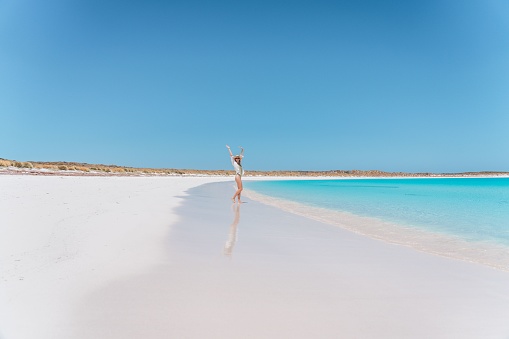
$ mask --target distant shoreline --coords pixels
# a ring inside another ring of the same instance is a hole
[[[50,175],[67,176],[226,176],[233,175],[234,172],[230,170],[206,170],[184,169],[171,169],[140,168],[111,165],[94,164],[71,162],[51,162],[29,161],[25,162],[0,158],[0,174],[9,175]],[[377,170],[353,170],[308,171],[279,170],[273,171],[246,171],[246,177],[315,177],[338,178],[351,178],[364,177],[368,178],[407,177],[505,177],[509,176],[509,172],[493,171],[449,173],[440,173],[422,172],[418,173],[402,172],[388,172]]]

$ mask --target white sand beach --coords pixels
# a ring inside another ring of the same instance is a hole
[[[163,178],[145,177],[73,177],[0,175],[0,338],[73,338],[81,323],[75,316],[76,310],[89,295],[106,284],[121,278],[137,274],[167,261],[167,240],[171,225],[179,219],[174,210],[180,203],[188,188],[208,182],[225,180],[220,178],[186,177],[167,177]]]
[[[76,177],[0,175],[0,339],[119,338],[509,338],[509,273],[481,265],[441,257],[367,238],[336,227],[289,213],[248,199],[241,205],[232,205],[233,179],[218,177]]]

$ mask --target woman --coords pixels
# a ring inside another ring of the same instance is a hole
[[[240,147],[241,151],[240,155],[233,155],[231,150],[229,146],[227,144],[226,146],[230,155],[232,164],[235,170],[235,180],[237,184],[237,190],[232,198],[232,199],[235,204],[235,198],[238,197],[238,202],[241,203],[241,193],[243,189],[242,181],[241,178],[244,173],[241,163],[243,156],[244,148]]]

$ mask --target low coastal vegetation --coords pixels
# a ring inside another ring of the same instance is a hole
[[[0,158],[0,174],[23,174],[46,175],[87,175],[91,176],[98,175],[123,176],[171,176],[178,175],[182,176],[187,175],[211,175],[218,176],[233,175],[233,171],[227,170],[206,170],[184,169],[168,169],[138,168],[113,165],[92,164],[72,162],[61,162],[19,161]],[[482,172],[448,173],[418,173],[396,172],[386,172],[378,170],[341,170],[319,171],[301,171],[280,170],[276,171],[252,171],[246,172],[246,176],[273,176],[296,177],[413,177],[466,176],[508,176],[509,172],[486,171]]]
[[[221,170],[201,170],[179,169],[163,169],[127,167],[114,165],[93,164],[72,162],[52,162],[32,161],[24,162],[0,158],[0,173],[46,174],[49,175],[53,174],[64,175],[155,175],[227,175],[231,171]]]
[[[25,162],[13,161],[4,159],[0,159],[0,167],[9,167],[9,166],[17,168],[25,168],[29,169],[34,168],[33,164],[30,162]]]

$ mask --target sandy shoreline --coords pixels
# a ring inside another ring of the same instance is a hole
[[[480,265],[435,256],[370,239],[249,200],[241,206],[232,206],[229,199],[233,191],[232,178],[107,178],[0,176],[0,204],[3,219],[0,242],[0,338],[212,338],[307,338],[311,337],[334,338],[509,338],[509,274]]]
[[[478,242],[469,242],[461,238],[412,228],[371,217],[362,216],[347,212],[332,211],[324,208],[308,206],[295,202],[268,196],[249,190],[245,190],[245,196],[262,203],[299,215],[328,224],[336,226],[354,233],[389,243],[405,246],[423,252],[485,265],[509,272],[509,252],[507,247],[498,244]]]

